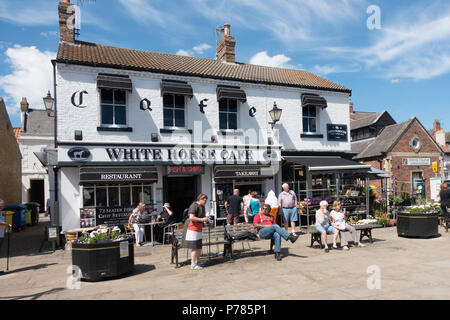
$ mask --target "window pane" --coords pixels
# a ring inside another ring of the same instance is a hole
[[[117,104],[126,104],[126,92],[123,90],[115,90],[114,93],[114,103]]]
[[[102,124],[113,124],[113,107],[111,106],[103,106],[102,104],[101,110],[101,114]]]
[[[219,102],[219,111],[225,111],[226,113],[227,109],[227,100],[225,99],[221,99]]]
[[[83,207],[93,207],[95,206],[94,199],[94,188],[83,188]]]
[[[305,118],[304,116],[303,121],[303,132],[309,132],[309,129],[308,118]]]
[[[139,203],[140,202],[142,202],[142,186],[132,186],[132,207],[136,207]]]
[[[163,103],[164,107],[173,107],[173,96],[168,94],[165,94],[163,98]]]
[[[312,117],[316,117],[316,107],[312,106],[310,106],[309,109],[309,115]]]
[[[164,108],[164,126],[167,127],[172,127],[173,125],[173,110]]]
[[[229,129],[237,129],[237,114],[235,113],[229,113],[228,116],[228,123]]]
[[[107,192],[106,187],[96,187],[96,207],[107,207]]]
[[[178,127],[184,127],[185,123],[184,118],[184,110],[175,110],[175,126]]]
[[[101,89],[101,104],[113,104],[113,90],[111,89]]]
[[[121,206],[125,208],[129,208],[131,207],[130,196],[130,186],[128,185],[126,186],[120,186],[120,190]]]
[[[109,202],[108,206],[111,207],[118,207],[120,206],[119,199],[119,188],[117,187],[109,186],[108,189]]]
[[[229,99],[228,101],[229,111],[232,112],[237,112],[237,100],[233,99]]]
[[[143,189],[143,202],[145,203],[151,200],[152,198],[152,186],[144,186]]]
[[[182,109],[184,109],[185,101],[185,97],[181,95],[176,95],[175,98],[175,108]]]
[[[124,106],[115,106],[115,124],[121,125],[125,125],[126,123],[126,107]]]
[[[220,129],[228,129],[227,124],[227,113],[219,113],[219,125]]]
[[[309,120],[309,124],[310,132],[316,132],[316,119],[314,118],[310,118]]]

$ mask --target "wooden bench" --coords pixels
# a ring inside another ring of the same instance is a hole
[[[202,246],[220,245],[224,245],[224,256],[226,256],[229,249],[230,242],[225,238],[225,226],[211,227],[206,227],[204,226],[202,230]],[[170,241],[172,244],[171,260],[171,264],[174,264],[174,259],[177,269],[180,265],[178,254],[178,250],[181,248],[182,242],[182,238],[184,229],[178,229],[173,231],[170,237]],[[186,259],[189,260],[189,258]]]
[[[235,239],[235,237],[247,231],[256,234],[254,235],[258,235],[258,231],[255,225],[246,223],[240,223],[242,224],[232,225],[228,225],[225,227],[226,231],[225,239],[229,240],[228,252],[230,259],[233,259],[233,255],[232,244],[237,242],[248,241],[252,241],[254,240],[244,239]],[[273,249],[274,243],[273,238],[269,239],[263,239],[258,237],[258,240],[270,240],[270,246],[269,253],[273,253]]]
[[[360,231],[360,241],[365,237],[369,238],[370,243],[373,243],[372,234],[372,229],[376,228],[380,228],[384,227],[382,225],[374,224],[365,224],[361,225],[352,225],[355,229]],[[311,234],[311,243],[310,247],[312,247],[315,242],[319,243],[320,248],[322,249],[323,245],[321,239],[321,235],[319,231],[318,231],[314,228],[307,228],[307,233]],[[347,230],[344,232],[348,232]]]

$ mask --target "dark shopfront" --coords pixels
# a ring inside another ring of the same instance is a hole
[[[248,194],[248,191],[255,191],[259,194],[257,195],[261,205],[264,203],[268,190],[273,189],[273,184],[274,172],[273,167],[267,166],[215,166],[214,171],[214,181],[217,217],[219,221],[226,218],[225,200],[232,194],[234,189],[239,189],[241,198]],[[244,221],[243,216],[240,220]]]
[[[205,165],[194,165],[190,166],[166,166],[166,175],[163,179],[163,186],[165,202],[169,202],[174,213],[173,221],[181,221],[183,217],[183,211],[191,205],[192,203],[201,192],[201,177],[205,172]]]

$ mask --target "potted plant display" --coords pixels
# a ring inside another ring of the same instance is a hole
[[[438,218],[440,211],[439,205],[423,200],[418,205],[400,208],[397,218],[397,230],[398,236],[426,238],[436,236],[438,235]]]
[[[81,269],[81,278],[89,280],[99,280],[102,278],[118,276],[131,271],[134,266],[134,252],[133,239],[130,235],[121,234],[120,230],[117,226],[113,228],[103,228],[90,232],[84,232],[83,235],[72,244],[72,264]]]

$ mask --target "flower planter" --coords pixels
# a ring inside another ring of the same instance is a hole
[[[133,240],[132,238],[122,241],[108,242],[93,244],[72,243],[72,264],[79,267],[81,271],[81,278],[88,280],[98,280],[109,277],[115,277],[133,270],[134,266],[134,248]]]
[[[439,222],[437,213],[419,213],[399,212],[397,218],[397,230],[398,236],[409,237],[427,238],[437,236],[438,234],[438,222]]]

